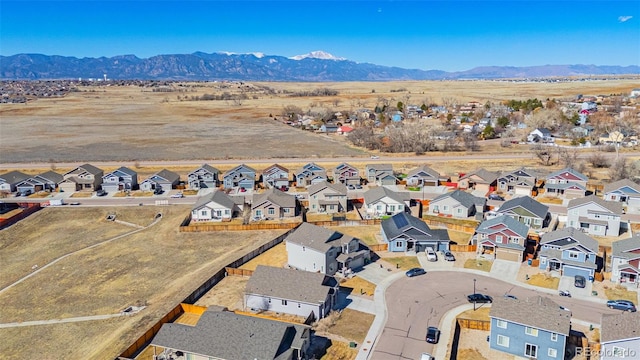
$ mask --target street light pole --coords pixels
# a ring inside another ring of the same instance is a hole
[[[474,277],[473,282],[474,287],[473,289],[473,293],[475,296],[476,290],[476,280]],[[473,310],[476,311],[476,302],[474,298],[473,305]]]

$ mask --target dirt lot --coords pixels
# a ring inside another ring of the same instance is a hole
[[[10,277],[2,280],[4,284],[11,282],[30,270],[35,258],[41,264],[59,255],[72,251],[85,244],[92,243],[129,231],[134,228],[103,221],[106,213],[116,211],[120,219],[143,225],[149,223],[156,211],[163,212],[163,219],[151,228],[67,258],[46,269],[0,295],[3,310],[0,314],[0,322],[7,322],[56,319],[80,316],[117,313],[129,305],[144,304],[148,306],[143,312],[135,316],[104,321],[92,321],[81,323],[25,327],[0,330],[0,353],[25,358],[75,359],[84,358],[114,358],[160,318],[220,268],[254,248],[280,235],[282,231],[231,232],[207,233],[178,233],[178,226],[189,210],[189,206],[171,206],[166,207],[77,209],[47,209],[0,233],[0,261],[8,266]]]

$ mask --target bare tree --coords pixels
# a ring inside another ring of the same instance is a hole
[[[532,128],[553,128],[557,126],[562,122],[563,116],[562,112],[558,109],[535,109],[526,121],[528,125]]]
[[[588,160],[592,167],[597,168],[605,168],[610,166],[610,164],[606,157],[601,153],[597,152],[598,153],[593,153],[589,158]]]
[[[550,166],[554,163],[552,161],[553,157],[553,153],[552,148],[538,144],[531,146],[531,150],[533,153],[540,161],[544,166]]]
[[[565,167],[573,168],[577,161],[579,155],[577,149],[572,149],[570,150],[564,147],[557,147],[557,153],[559,162]]]
[[[478,140],[476,135],[472,133],[464,133],[462,136],[462,140],[464,144],[464,148],[468,151],[478,151],[479,149]]]
[[[611,181],[615,181],[631,177],[631,170],[626,158],[622,157],[614,160],[613,165],[608,169],[609,176]]]

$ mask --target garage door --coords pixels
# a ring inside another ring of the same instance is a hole
[[[563,275],[566,276],[572,277],[576,275],[581,275],[588,279],[591,275],[591,273],[588,269],[584,269],[570,266],[564,266],[563,269]]]
[[[501,249],[499,248],[496,253],[496,258],[499,259],[512,261],[517,262],[522,262],[522,257],[521,259],[522,254],[521,252],[505,250],[506,249]]]

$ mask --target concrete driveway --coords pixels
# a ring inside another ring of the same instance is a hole
[[[575,280],[573,276],[561,276],[559,283],[558,290],[567,290],[571,293],[572,297],[581,298],[592,297],[591,293],[592,289],[592,284],[588,279],[585,283],[585,288],[578,288],[574,286]]]
[[[506,281],[515,281],[517,277],[521,264],[517,262],[499,259],[494,259],[490,272],[492,276],[503,279]]]
[[[393,269],[387,266],[382,265],[379,263],[372,263],[365,265],[362,269],[355,273],[355,275],[374,284],[378,285],[384,279],[390,276],[394,273]]]

